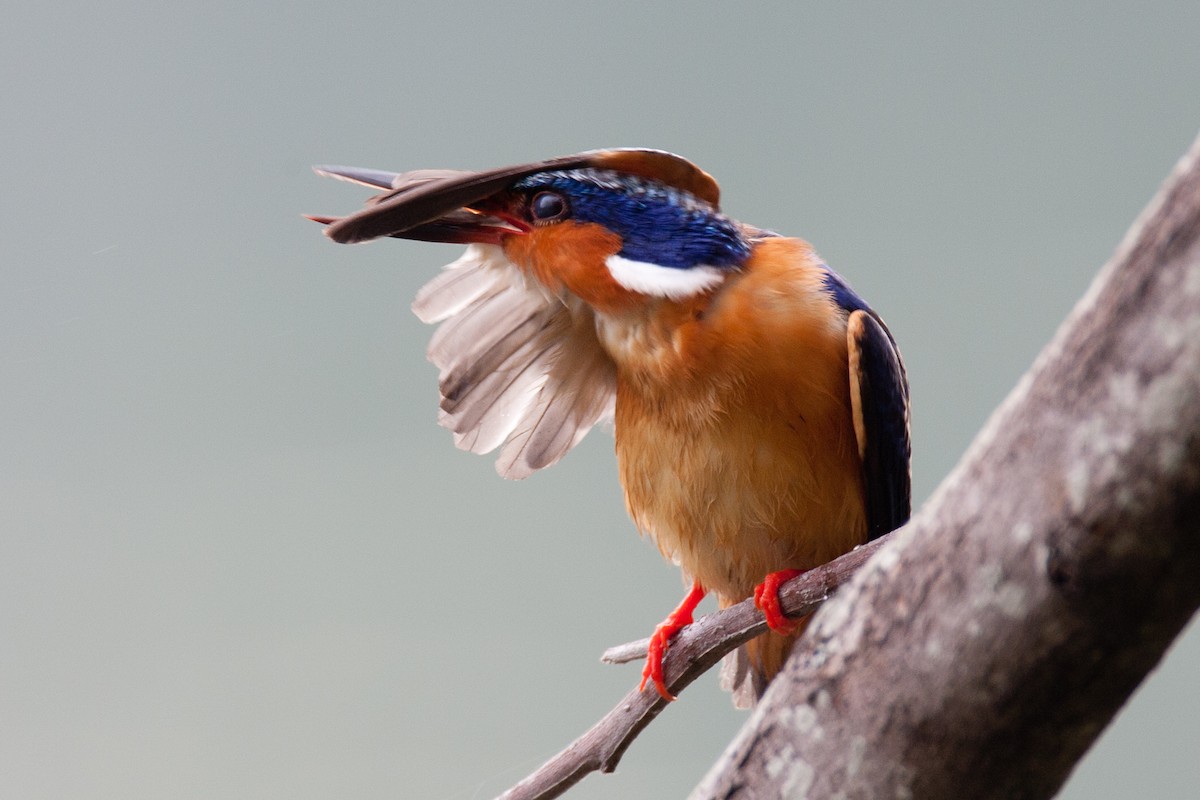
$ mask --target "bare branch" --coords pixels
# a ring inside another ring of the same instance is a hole
[[[780,590],[781,606],[788,617],[801,617],[811,614],[857,571],[860,566],[892,535],[889,534],[854,550],[827,564],[809,571],[783,585]],[[719,651],[723,655],[734,649],[744,638],[732,643],[732,639],[746,633],[756,634],[765,628],[761,613],[755,609],[751,600],[746,601],[717,613],[731,615],[720,630],[728,632],[729,639],[706,638],[711,635],[691,625],[672,640],[672,649],[685,635],[700,638],[702,647]],[[650,637],[611,647],[601,655],[601,662],[611,664],[621,664],[646,658],[650,639]],[[738,617],[733,619],[734,612],[738,612]]]
[[[645,658],[651,638],[647,637],[635,641],[613,646],[609,648],[602,654],[600,659],[602,663],[618,665]]]
[[[505,800],[541,800],[557,797],[592,771],[612,772],[629,744],[667,705],[651,687],[645,691],[632,690],[603,718],[584,734],[532,774],[500,796]],[[664,672],[669,690],[676,695],[736,647],[767,629],[764,618],[749,599],[734,606],[703,617],[684,629],[673,639],[664,661]],[[780,590],[782,608],[788,616],[797,617],[811,614],[842,585],[890,538],[890,534],[789,581]],[[622,663],[645,657],[648,638],[609,649],[601,659],[610,663]]]

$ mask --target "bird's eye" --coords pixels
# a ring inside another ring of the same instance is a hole
[[[535,195],[530,202],[530,213],[533,220],[539,222],[554,221],[566,217],[568,213],[568,206],[566,200],[562,195],[555,192],[543,191]]]

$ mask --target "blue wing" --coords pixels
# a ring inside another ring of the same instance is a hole
[[[852,410],[863,470],[869,540],[877,538],[904,524],[911,514],[911,449],[909,425],[909,396],[906,374],[899,352],[889,331],[877,314],[831,269],[827,274],[826,285],[838,305],[847,312],[847,334]]]

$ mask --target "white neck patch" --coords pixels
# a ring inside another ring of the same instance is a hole
[[[686,268],[671,268],[652,263],[627,259],[617,255],[609,255],[606,260],[606,265],[615,281],[626,289],[644,294],[676,300],[684,299],[708,291],[723,282],[728,271],[717,267],[702,265]]]

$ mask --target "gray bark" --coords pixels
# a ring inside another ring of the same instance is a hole
[[[819,612],[804,640],[734,742],[692,795],[698,798],[1049,798],[1200,605],[1200,140],[1180,164],[1033,367],[988,423],[957,468],[909,524]]]

